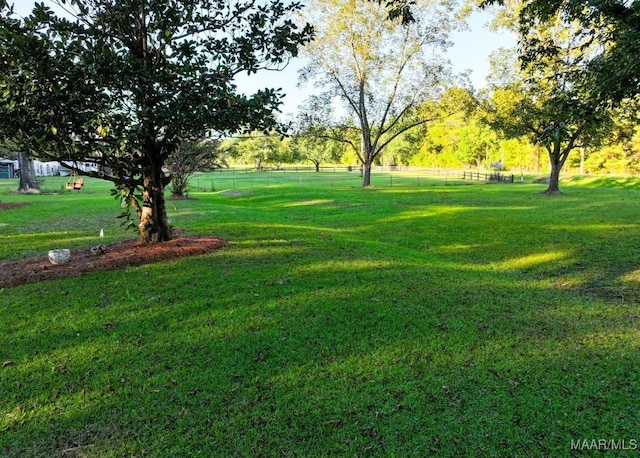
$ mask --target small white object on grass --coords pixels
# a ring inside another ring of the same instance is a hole
[[[102,228],[100,231],[99,237],[100,235],[100,238],[104,238],[104,232]]]

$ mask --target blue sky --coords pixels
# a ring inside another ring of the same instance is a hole
[[[464,32],[457,32],[450,38],[453,43],[452,48],[447,52],[455,70],[461,71],[468,69],[472,69],[471,80],[475,88],[479,89],[485,86],[485,78],[489,71],[489,54],[500,47],[508,48],[516,46],[516,36],[512,33],[507,31],[493,32],[488,29],[488,23],[492,17],[488,12],[478,11],[472,14],[468,22],[469,30]]]

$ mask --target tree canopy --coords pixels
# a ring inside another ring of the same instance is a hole
[[[574,38],[583,40],[584,44],[599,43],[598,49],[583,60],[581,71],[583,78],[590,78],[592,97],[617,102],[640,94],[640,1],[614,0],[605,1],[597,0],[568,0],[560,2],[555,0],[525,0],[521,2],[511,2],[507,0],[484,0],[481,5],[496,4],[506,5],[517,12],[519,34],[525,38],[521,43],[521,57],[525,63],[548,57],[558,51],[554,46],[538,46],[544,43],[533,43],[526,38],[530,30],[538,28],[541,23],[553,23],[561,16],[566,23],[574,22],[580,25],[574,29]]]

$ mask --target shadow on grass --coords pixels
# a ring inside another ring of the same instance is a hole
[[[84,297],[77,297],[73,280],[22,288],[20,305],[4,307],[3,313],[24,314],[13,319],[11,364],[2,369],[2,389],[7,393],[2,432],[2,450],[7,456],[76,454],[94,456],[150,453],[155,456],[209,453],[231,456],[283,453],[307,455],[354,455],[497,454],[505,450],[566,455],[572,438],[631,437],[638,422],[631,400],[637,399],[637,352],[634,356],[636,326],[623,320],[624,305],[601,314],[602,304],[568,291],[529,282],[517,272],[470,269],[467,265],[429,256],[425,261],[390,260],[384,247],[380,252],[341,238],[328,245],[323,238],[306,235],[295,240],[255,241],[208,256],[83,278]],[[39,296],[61,293],[55,304],[39,305]]]
[[[6,456],[121,456],[125,455],[188,456],[198,454],[224,456],[436,456],[571,455],[571,440],[599,438],[633,439],[640,421],[633,400],[639,398],[637,305],[584,292],[614,260],[619,268],[602,277],[609,284],[633,274],[635,234],[627,221],[631,208],[614,214],[606,204],[597,206],[579,196],[563,197],[547,210],[539,196],[508,196],[489,190],[492,200],[467,189],[452,193],[435,190],[413,194],[378,192],[381,200],[373,204],[365,194],[327,196],[283,191],[233,198],[205,197],[188,208],[215,217],[199,223],[232,242],[230,248],[212,255],[18,288],[0,295],[1,331],[8,339],[2,358],[8,362],[0,371],[0,391],[4,392],[0,422],[0,450]],[[317,202],[313,205],[288,205],[292,202]]]

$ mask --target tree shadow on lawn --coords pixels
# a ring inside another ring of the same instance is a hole
[[[294,255],[283,242],[263,241],[256,246],[232,248],[199,258],[198,286],[190,290],[179,275],[182,262],[152,265],[127,271],[127,284],[144,285],[138,300],[123,300],[123,291],[110,291],[92,275],[82,304],[67,296],[48,311],[54,317],[67,307],[79,322],[86,315],[88,325],[57,334],[44,349],[36,344],[47,329],[22,327],[10,357],[16,361],[0,370],[9,394],[6,414],[21,408],[16,422],[6,418],[3,432],[14,434],[21,442],[1,448],[7,456],[19,456],[28,450],[56,456],[68,454],[187,454],[196,452],[235,455],[276,454],[409,454],[419,451],[432,454],[489,454],[513,450],[564,455],[575,437],[631,437],[636,433],[629,400],[637,399],[637,356],[619,357],[629,343],[610,336],[630,336],[636,326],[621,319],[627,311],[611,309],[606,316],[596,316],[600,304],[573,292],[540,287],[524,290],[511,273],[488,272],[479,279],[465,268],[397,261],[383,266],[361,251],[329,249],[323,254],[301,240]],[[31,307],[37,309],[37,297],[50,291],[24,288]],[[457,279],[455,284],[432,289],[428,277]],[[405,282],[402,290],[385,287],[398,280],[400,272]],[[14,385],[10,380],[30,380],[28,387]],[[32,342],[22,353],[19,340]],[[323,263],[331,263],[331,271],[317,268]],[[44,408],[57,414],[37,413]]]
[[[537,268],[525,269],[522,273],[541,279],[548,279],[556,289],[570,289],[576,293],[598,298],[608,302],[622,302],[632,304],[640,304],[640,264],[638,260],[639,249],[635,237],[631,237],[628,228],[620,228],[616,232],[578,227],[571,230],[569,238],[567,236],[568,230],[549,231],[550,240],[566,239],[564,241],[550,244],[548,250],[565,249],[571,253],[570,257],[561,263],[550,263]]]
[[[0,370],[10,403],[2,430],[19,438],[2,453],[18,456],[29,450],[56,455],[71,453],[100,455],[205,453],[231,455],[277,454],[325,455],[497,455],[517,449],[531,454],[566,455],[572,438],[633,437],[639,421],[630,400],[638,399],[637,321],[627,319],[634,306],[607,297],[605,304],[578,287],[560,287],[556,281],[569,274],[580,278],[583,288],[608,262],[605,258],[586,269],[579,259],[595,259],[587,244],[580,245],[580,227],[573,232],[549,228],[550,248],[572,253],[559,268],[551,260],[534,267],[493,270],[484,264],[508,260],[506,247],[486,255],[487,246],[509,244],[509,239],[473,245],[474,236],[459,241],[459,234],[443,237],[426,254],[407,238],[395,250],[414,250],[413,256],[388,259],[395,237],[358,241],[358,227],[330,239],[311,220],[305,228],[283,234],[256,223],[255,233],[270,233],[282,240],[257,240],[198,258],[198,270],[191,269],[189,259],[84,277],[86,298],[64,297],[46,310],[39,306],[42,295],[55,294],[61,282],[29,286],[20,289],[22,318],[5,322],[15,344],[7,354],[12,362]],[[620,232],[603,239],[602,249],[620,244],[624,251],[634,243]],[[620,262],[623,270],[606,274],[608,282],[633,269],[631,255]],[[542,247],[521,246],[512,256],[536,254]],[[41,318],[67,312],[69,321],[65,325]],[[455,242],[468,246],[454,257],[446,248]],[[391,222],[375,229],[382,235],[397,227]],[[39,327],[30,326],[39,314]]]

